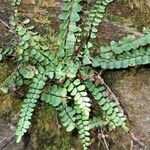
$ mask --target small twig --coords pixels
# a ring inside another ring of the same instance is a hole
[[[130,132],[129,134],[131,135],[129,135],[131,139],[133,142],[134,143],[140,147],[141,148],[145,148],[145,144],[141,141],[139,141],[141,140],[137,138],[134,134],[135,133]]]
[[[101,132],[103,136],[102,137],[103,140],[106,148],[108,150],[110,150],[106,141],[104,133],[102,129],[101,128]]]
[[[130,150],[133,150],[133,140],[131,140],[131,143]]]
[[[6,133],[9,133],[12,131],[13,134],[15,132],[13,129],[13,132],[12,130],[10,124],[9,127],[6,131]],[[18,113],[12,118],[11,122],[12,121],[13,124],[14,122],[18,116],[20,114]],[[4,136],[4,138],[0,140],[0,144],[1,143],[7,140],[8,139],[10,138],[6,136],[5,138]],[[14,134],[8,142],[6,142],[6,143],[3,147],[3,148],[11,141],[12,141],[15,136]]]
[[[8,137],[4,137],[1,141],[0,139],[0,143],[1,143],[7,139],[8,139]]]
[[[110,21],[111,20],[104,19],[104,23],[105,22],[109,25],[116,27],[117,27],[124,32],[128,32],[127,33],[135,35],[136,37],[140,37],[144,35],[145,34],[139,33],[141,32],[132,31],[129,27],[121,25],[116,24]]]
[[[101,76],[104,70],[105,69],[101,69],[101,70],[98,74]]]
[[[0,22],[9,29],[10,29],[9,25],[7,23],[0,19]]]

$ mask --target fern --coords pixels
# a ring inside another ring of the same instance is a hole
[[[64,2],[62,6],[62,9],[63,11],[59,16],[60,19],[64,21],[63,22],[60,26],[60,32],[59,36],[61,40],[60,41],[60,49],[59,54],[61,57],[66,56],[68,56],[73,55],[76,41],[75,31],[76,33],[79,30],[76,23],[80,20],[80,17],[78,13],[80,12],[82,8],[80,4],[81,0],[64,0]]]
[[[119,108],[115,102],[111,101],[109,94],[109,92],[108,92],[106,87],[104,85],[96,86],[91,82],[87,81],[86,84],[86,85],[88,89],[91,93],[93,97],[96,101],[100,107],[101,111],[102,109],[102,114],[104,121],[105,119],[107,123],[108,121],[108,126],[110,130],[114,129],[119,126],[121,126],[123,129],[128,130],[128,129],[124,121],[126,120],[126,118],[124,114],[120,109],[119,111]]]
[[[27,130],[29,127],[31,123],[30,124],[30,120],[32,116],[32,112],[34,111],[37,101],[39,98],[43,88],[45,85],[45,81],[46,79],[44,74],[40,73],[39,74],[35,76],[32,80],[31,84],[30,84],[28,93],[27,93],[26,97],[23,102],[22,107],[20,111],[18,126],[16,132],[17,139],[17,143],[20,142],[21,139],[24,134],[25,132],[26,134]]]
[[[108,69],[112,69],[116,68],[118,69],[122,68],[126,68],[130,66],[134,66],[148,64],[150,61],[150,50],[148,46],[150,43],[150,34],[146,34],[146,35],[137,39],[133,36],[128,36],[121,39],[118,43],[114,41],[112,41],[110,45],[100,47],[100,56],[95,56],[97,57],[93,58],[93,64],[92,62],[93,67],[96,67],[101,66],[101,68]]]
[[[79,131],[78,132],[80,136],[81,141],[84,149],[86,150],[87,148],[90,144],[90,137],[89,139],[90,134],[89,129],[90,131],[89,124],[89,120],[90,108],[91,104],[90,103],[90,99],[87,95],[86,91],[85,90],[85,85],[83,85],[81,84],[79,79],[77,79],[73,81],[67,80],[64,85],[67,89],[67,90],[73,98],[74,100],[74,109],[75,109],[77,114],[76,119],[76,124]]]
[[[117,69],[126,68],[132,66],[142,65],[150,63],[150,34],[148,32],[141,37],[137,38],[132,35],[128,35],[127,37],[123,37],[119,42],[112,41],[109,45],[104,46],[100,46],[98,55],[96,56],[91,55],[90,52],[95,42],[97,36],[98,28],[101,23],[106,11],[107,7],[113,0],[96,0],[91,8],[89,9],[85,23],[79,21],[82,16],[82,7],[83,1],[79,0],[63,0],[62,8],[62,12],[59,16],[62,22],[60,26],[60,32],[58,36],[58,51],[51,50],[49,44],[45,44],[44,39],[39,33],[34,31],[34,26],[30,24],[30,19],[26,18],[21,21],[19,14],[19,5],[21,4],[21,0],[10,0],[13,7],[12,15],[9,20],[10,30],[16,39],[11,43],[12,47],[4,48],[0,48],[0,61],[7,57],[12,58],[16,65],[15,65],[13,73],[3,82],[0,88],[2,92],[7,93],[12,86],[18,89],[27,84],[28,91],[24,98],[20,112],[17,130],[16,131],[17,142],[20,142],[21,138],[27,131],[31,124],[31,120],[33,112],[38,104],[38,101],[41,100],[46,103],[55,108],[58,113],[59,118],[62,125],[68,133],[76,129],[77,129],[84,150],[88,150],[91,143],[91,136],[90,131],[95,128],[101,127],[102,128],[106,127],[110,130],[116,129],[118,127],[122,127],[127,133],[129,130],[126,123],[126,117],[121,107],[116,99],[112,98],[110,92],[105,84],[100,84],[98,85],[94,83],[96,74],[95,67],[100,67],[104,69]],[[100,111],[95,115],[95,103],[99,105]]]
[[[106,124],[107,126],[107,122],[105,121],[100,117],[92,117],[94,118],[90,119],[89,123],[90,122],[89,126],[91,130],[92,129],[105,126]]]
[[[70,132],[71,131],[75,128],[75,119],[74,114],[75,116],[75,111],[72,107],[68,106],[67,105],[66,100],[67,102],[67,90],[64,88],[60,87],[56,85],[55,85],[51,87],[49,93],[43,93],[41,97],[41,101],[42,100],[47,103],[54,107],[55,107],[58,112],[61,121],[63,126],[66,127],[66,131]]]
[[[94,5],[90,10],[88,15],[87,20],[85,24],[84,31],[85,29],[85,35],[89,37],[91,38],[89,39],[94,39],[96,38],[96,34],[98,31],[98,29],[97,29],[100,24],[101,23],[103,18],[105,14],[106,9],[109,3],[113,1],[114,0],[105,0],[99,1],[101,0],[96,0],[95,4]]]
[[[83,64],[86,65],[91,64],[90,50],[93,46],[93,40],[97,37],[96,34],[98,31],[98,27],[100,24],[101,23],[106,11],[106,9],[109,3],[113,1],[114,0],[105,0],[101,1],[97,0],[96,1],[94,5],[90,10],[88,14],[87,21],[85,22],[84,33],[84,38],[86,37],[87,39],[85,43],[85,46],[82,48],[84,48],[83,53]]]
[[[66,129],[67,132],[69,132],[73,130],[73,128],[74,130],[76,126],[75,121],[76,119],[75,115],[75,111],[72,107],[68,106],[65,104],[66,105],[62,105],[57,108],[58,113],[60,117],[60,119],[62,123],[62,124]]]

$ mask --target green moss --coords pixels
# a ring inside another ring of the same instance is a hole
[[[16,115],[19,110],[20,104],[21,101],[17,98],[16,98],[12,95],[8,93],[9,94],[5,94],[0,91],[0,103],[1,101],[0,108],[0,118],[4,118],[6,121],[6,119],[10,120],[11,119],[10,116],[11,113],[16,113]],[[6,64],[8,63],[0,63],[0,85],[2,85],[8,75],[10,75],[11,71],[11,69],[15,66],[11,63],[10,69],[8,66],[10,66]]]
[[[140,31],[140,33],[143,29],[143,27],[150,27],[150,12],[146,6],[144,4],[139,8],[136,7],[132,8],[130,2],[126,2],[126,0],[122,1],[118,1],[120,0],[117,1],[111,5],[106,15],[106,19],[107,18],[117,24],[123,25],[132,28],[133,30]]]
[[[48,150],[68,150],[72,148],[74,148],[77,150],[81,149],[79,143],[77,139],[78,138],[75,134],[74,136],[69,133],[67,133],[59,123],[59,119],[56,112],[52,107],[48,106],[40,106],[36,116],[38,118],[34,119],[34,124],[32,134],[34,135],[32,140],[32,144],[33,148],[37,149]],[[36,119],[36,124],[35,122]]]
[[[136,27],[133,22],[133,18],[134,20],[133,16],[124,17],[122,16],[118,16],[111,13],[107,13],[106,16],[107,19],[112,21],[116,24],[118,24],[131,27],[133,28],[137,28]]]

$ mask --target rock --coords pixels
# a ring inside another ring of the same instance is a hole
[[[108,74],[105,76],[105,80],[106,80],[108,85],[110,85],[114,92],[118,97],[122,107],[123,107],[128,118],[128,122],[131,129],[132,134],[128,135],[129,134],[122,134],[122,137],[118,134],[114,133],[111,134],[113,138],[113,143],[111,146],[111,150],[117,150],[121,149],[122,150],[130,149],[137,150],[146,150],[150,149],[150,108],[150,94],[149,90],[150,84],[150,67],[148,66],[144,68],[127,69],[129,70],[111,71],[106,73]]]
[[[10,40],[10,35],[8,25],[8,15],[9,17],[11,13],[11,9],[9,4],[8,1],[4,0],[0,0],[0,46],[2,45],[6,45],[3,43],[8,43]]]
[[[146,5],[147,9],[150,9],[150,1],[148,0],[140,0],[138,1],[134,0],[130,1],[132,0],[128,0],[130,5],[130,7],[131,5],[133,9],[134,7],[134,6],[141,9],[142,11],[143,7],[145,7]]]
[[[148,0],[146,0],[146,3],[149,8],[150,8],[150,1]]]
[[[15,138],[15,133],[14,135],[15,129],[16,128],[13,124],[12,126],[12,123],[7,122],[4,120],[0,119],[0,149],[3,150],[24,150],[24,146],[23,142],[22,142],[18,144],[16,143]]]

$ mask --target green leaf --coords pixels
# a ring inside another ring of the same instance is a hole
[[[62,10],[66,11],[70,10],[71,6],[71,3],[69,1],[68,3],[64,3],[62,6]]]
[[[78,79],[77,79],[72,83],[77,86],[78,85],[80,84],[80,80]]]
[[[29,121],[25,121],[24,124],[23,128],[24,127],[26,129],[28,129],[31,124]]]
[[[81,97],[82,96],[78,93],[77,93],[74,98],[75,101],[78,101]]]
[[[68,88],[68,92],[71,92],[73,90],[74,86],[72,83],[71,83]]]
[[[73,10],[76,12],[80,12],[82,8],[80,4],[76,2],[73,4]]]
[[[0,87],[0,90],[4,93],[8,93],[8,88],[6,87]]]
[[[76,40],[76,38],[73,32],[69,32],[67,36],[67,40],[66,38],[67,41],[75,42]]]
[[[29,17],[28,19],[25,20],[21,23],[25,24],[28,24],[30,21]]]
[[[34,74],[34,72],[33,71],[29,71],[24,68],[20,70],[21,75],[25,78],[29,79],[33,78]]]
[[[85,90],[85,85],[80,85],[77,87],[78,91],[82,91]]]
[[[96,38],[96,34],[92,32],[90,36],[92,38]]]
[[[75,87],[70,94],[72,95],[70,96],[75,96],[77,92],[77,89]]]
[[[83,58],[83,63],[84,65],[88,65],[92,63],[90,59],[87,55],[84,55]]]
[[[70,12],[64,12],[58,16],[59,18],[59,19],[63,20],[67,20],[70,14],[68,13]]]
[[[75,12],[71,14],[70,19],[71,22],[78,22],[80,19],[80,17],[77,12]]]
[[[75,123],[71,122],[70,123],[67,127],[66,130],[67,132],[71,132],[75,127]]]
[[[18,33],[21,37],[22,36],[26,33],[26,29],[21,26],[20,25],[18,29]]]
[[[28,41],[30,39],[30,35],[27,33],[25,33],[22,38],[24,42],[25,41]]]

